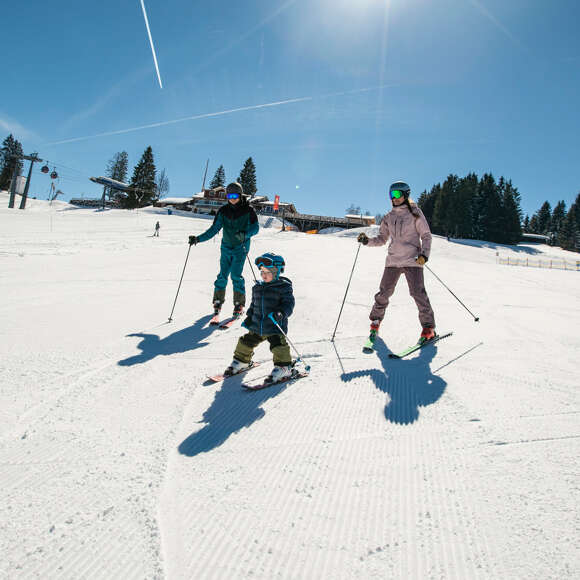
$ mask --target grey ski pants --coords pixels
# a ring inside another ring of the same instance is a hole
[[[370,320],[383,320],[390,298],[394,292],[396,285],[401,274],[405,275],[411,296],[415,301],[419,311],[419,321],[423,327],[428,327],[435,328],[435,323],[434,314],[427,294],[424,285],[423,267],[406,267],[400,268],[390,267],[386,267],[381,280],[379,292],[375,296],[375,301],[369,316]]]

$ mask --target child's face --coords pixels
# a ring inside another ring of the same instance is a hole
[[[272,281],[274,276],[273,275],[271,271],[266,268],[262,266],[261,268],[260,266],[260,272],[262,279],[265,283],[268,283]]]

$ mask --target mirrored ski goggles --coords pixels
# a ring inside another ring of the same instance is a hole
[[[393,190],[389,192],[389,194],[391,199],[399,199],[402,197],[404,197],[404,192],[400,190]]]
[[[267,257],[260,257],[256,258],[255,263],[258,267],[263,267],[268,268],[275,267],[275,265],[273,260]]]
[[[227,199],[238,199],[240,198],[240,194],[238,193],[228,193],[227,195]]]

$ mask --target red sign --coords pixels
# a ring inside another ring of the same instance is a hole
[[[280,199],[279,195],[275,195],[275,198],[273,207],[274,211],[278,211],[279,209],[279,203]]]

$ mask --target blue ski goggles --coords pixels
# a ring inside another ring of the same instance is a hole
[[[228,193],[227,195],[227,199],[238,199],[240,198],[240,194],[238,193]]]

